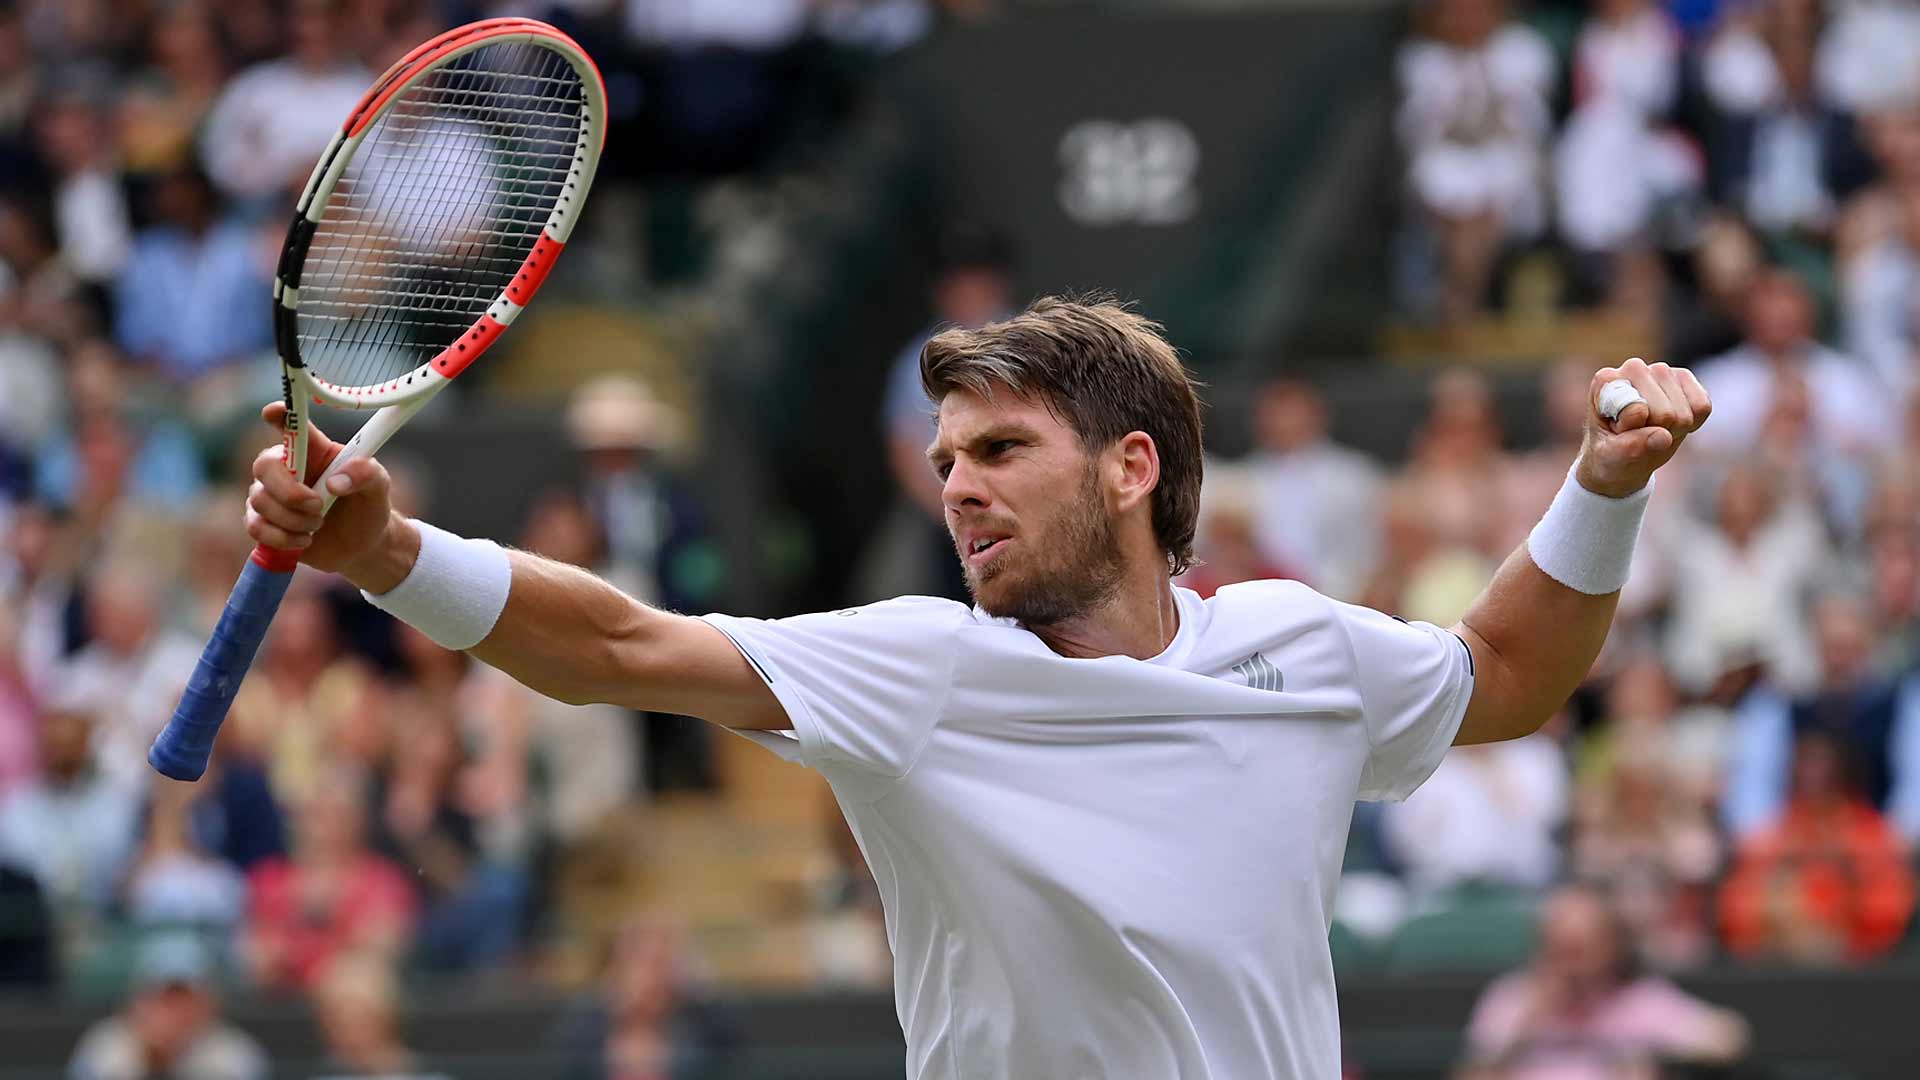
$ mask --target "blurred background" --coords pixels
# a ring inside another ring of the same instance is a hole
[[[1409,618],[1452,621],[1545,507],[1573,457],[1591,371],[1633,354],[1692,366],[1717,399],[1713,421],[1661,476],[1615,633],[1586,686],[1539,736],[1455,752],[1406,804],[1357,808],[1332,935],[1351,1078],[1913,1077],[1919,1061],[1920,939],[1912,927],[1920,777],[1920,6],[1903,0],[606,0],[513,4],[345,0],[7,0],[0,21],[0,1078],[231,1080],[337,1077],[862,1080],[903,1075],[883,927],[872,882],[818,779],[691,719],[557,705],[390,622],[333,580],[302,573],[199,785],[163,782],[143,762],[246,553],[240,492],[276,387],[267,292],[293,189],[375,71],[432,33],[482,15],[536,14],[572,32],[604,70],[614,116],[593,201],[541,304],[384,455],[413,513],[591,568],[671,609],[777,615],[960,587],[921,452],[931,431],[914,361],[932,326],[990,320],[1047,291],[1112,289],[1163,321],[1208,386],[1210,463],[1194,589],[1276,574]]]

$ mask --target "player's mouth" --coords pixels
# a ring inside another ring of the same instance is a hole
[[[979,567],[993,559],[1011,543],[1011,537],[1003,534],[989,533],[978,533],[967,536],[963,549],[963,562],[970,567]]]

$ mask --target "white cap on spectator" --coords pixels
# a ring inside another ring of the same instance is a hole
[[[575,394],[567,412],[567,427],[573,443],[582,450],[625,449],[662,450],[677,441],[681,432],[680,418],[658,400],[647,385],[639,379],[629,375],[606,375],[585,383]]]

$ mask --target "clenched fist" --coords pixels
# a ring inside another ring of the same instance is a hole
[[[1579,483],[1589,491],[1609,497],[1623,497],[1644,488],[1655,471],[1671,459],[1686,436],[1704,424],[1713,408],[1708,394],[1690,371],[1661,362],[1650,365],[1634,357],[1618,367],[1603,368],[1594,374],[1589,389],[1590,411],[1576,474]],[[1607,384],[1621,378],[1630,382],[1643,400],[1627,406],[1614,420],[1609,421],[1600,409],[1601,392]]]

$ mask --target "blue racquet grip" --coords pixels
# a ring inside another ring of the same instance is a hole
[[[177,709],[150,749],[148,761],[159,773],[176,780],[197,781],[206,770],[218,731],[292,580],[298,558],[264,548],[257,550],[245,567],[198,662]]]

